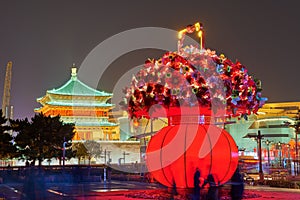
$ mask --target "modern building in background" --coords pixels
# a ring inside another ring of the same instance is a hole
[[[299,121],[300,102],[279,102],[277,103],[266,103],[263,107],[259,109],[258,115],[250,115],[247,120],[243,119],[235,119],[235,123],[226,125],[225,128],[233,137],[240,150],[240,158],[254,164],[253,166],[258,163],[259,147],[257,137],[259,131],[263,136],[261,140],[261,148],[262,160],[265,170],[273,168],[281,168],[293,174],[299,174],[299,150],[300,144],[296,145],[296,141],[298,141],[298,134],[297,124]]]
[[[289,145],[289,146],[292,151],[295,147],[296,131],[294,126],[298,118],[300,106],[300,102],[279,102],[277,103],[266,103],[263,107],[259,109],[258,115],[253,115],[249,116],[247,120],[243,119],[235,119],[235,123],[226,125],[225,127],[228,132],[232,135],[240,149],[244,149],[245,151],[254,152],[256,151],[257,145],[256,141],[245,137],[248,134],[254,134],[260,132],[265,135],[273,134],[278,135],[289,135],[282,137],[267,137],[263,138],[263,143],[262,148],[267,150],[267,144],[269,147],[276,146],[277,143]]]

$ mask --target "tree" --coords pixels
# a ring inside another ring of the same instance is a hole
[[[84,142],[84,146],[86,147],[88,153],[89,165],[90,165],[91,158],[96,158],[101,156],[102,150],[99,143],[95,141],[89,140],[88,140]]]
[[[20,120],[12,120],[11,123],[14,130],[18,133],[15,139],[15,143],[19,151],[19,156],[27,160],[35,162],[37,159],[39,162],[39,166],[41,166],[42,161],[46,159],[56,158],[60,158],[62,155],[62,149],[63,143],[73,139],[74,133],[74,124],[67,124],[62,122],[59,116],[52,117],[50,116],[46,116],[41,113],[39,113],[32,118],[30,123],[28,119]],[[73,154],[67,151],[72,151],[70,147],[71,145],[70,143],[66,143],[66,151],[66,155],[71,155]]]
[[[82,158],[84,158],[89,155],[88,152],[87,148],[85,146],[82,142],[77,142],[79,143],[74,143],[72,146],[72,148],[75,154],[76,155],[74,156],[78,158],[78,164],[80,164],[81,157]]]
[[[3,115],[3,113],[1,109],[0,110],[0,159],[8,159],[14,157],[16,150],[13,144],[13,138],[11,134],[10,135],[9,130],[11,130],[10,126],[7,125],[7,120]]]
[[[18,143],[16,143],[16,138],[14,139],[15,141],[15,146],[17,150],[16,151],[15,158],[18,158],[24,160],[30,160],[30,154],[32,153],[29,148],[29,144],[28,146],[26,142],[23,143],[22,141],[29,141],[30,139],[30,134],[24,134],[28,132],[28,128],[30,125],[30,121],[29,123],[28,118],[23,119],[25,120],[20,120],[18,119],[14,120],[10,120],[10,122],[12,130],[18,133]],[[22,133],[22,134],[19,133],[23,132]]]

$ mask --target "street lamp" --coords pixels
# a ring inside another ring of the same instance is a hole
[[[290,174],[291,174],[291,166],[290,153],[290,144],[288,144],[286,145],[288,152],[288,156],[287,167]]]
[[[127,154],[124,150],[123,154],[123,158],[124,162],[125,165],[125,156],[130,154],[128,152]]]
[[[63,141],[63,169],[65,165],[65,156],[66,144],[69,143],[65,141],[64,143]]]
[[[298,175],[299,169],[299,157],[298,152],[299,154],[298,149],[298,136],[300,124],[300,109],[299,109],[296,115],[295,120],[294,126],[295,132],[295,154],[294,167],[295,175]]]
[[[62,148],[63,152],[63,169],[65,165],[65,158],[66,150],[66,146],[67,144],[73,142],[70,140],[68,141],[64,141],[63,144],[63,150]]]
[[[299,163],[298,148],[298,135],[300,124],[300,114],[298,110],[297,119],[296,117],[295,132],[295,160],[294,164],[295,168],[295,173],[297,176],[298,172]]]
[[[266,140],[265,143],[267,146],[267,152],[268,162],[268,166],[270,166],[270,151],[269,146],[271,142],[272,141]]]
[[[265,137],[287,137],[290,135],[286,134],[261,134],[261,132],[259,129],[257,134],[255,133],[249,133],[242,138],[255,138],[257,140],[258,144],[258,149],[259,165],[259,172],[260,182],[263,182],[264,178],[263,176],[262,161],[261,144],[261,139],[263,139]]]
[[[258,134],[256,136],[255,132],[253,135],[253,133],[249,133],[245,136],[242,138],[253,138],[257,140],[258,148],[259,165],[259,173],[260,181],[261,183],[264,179],[263,175],[262,162],[261,144],[261,140],[263,137],[260,130],[258,130]]]
[[[277,143],[279,152],[278,151],[279,155],[279,166],[282,167],[282,153],[281,142],[280,141]]]
[[[104,149],[104,155],[100,157],[103,158],[104,158],[104,163],[105,165],[110,163],[111,161],[110,153],[112,152],[106,149]],[[107,162],[107,158],[108,156],[108,160]]]
[[[294,130],[295,134],[295,149],[294,166],[294,171],[295,175],[298,175],[299,169],[299,164],[298,147],[298,138],[300,123],[300,110],[298,110],[298,111],[294,120],[295,120],[294,124],[293,125],[289,125],[292,123],[286,122],[285,121],[285,125],[291,127],[293,127],[295,131]]]

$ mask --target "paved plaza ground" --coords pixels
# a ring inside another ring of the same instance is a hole
[[[300,199],[300,190],[292,189],[273,188],[265,187],[247,186],[245,192],[248,194],[255,194],[261,197],[253,198],[248,198],[246,199],[253,200],[265,200],[269,199],[276,200],[296,200]],[[76,198],[76,200],[82,200],[86,199],[93,200],[123,200],[121,199],[128,200],[142,200],[145,198],[131,198],[126,196],[126,194],[131,193],[133,192],[131,191],[124,191],[122,192],[114,192],[102,193],[97,196],[89,197],[90,198],[80,197]],[[228,199],[228,200],[231,198],[222,197],[223,200]],[[182,199],[179,197],[174,196],[176,197],[173,199]],[[138,192],[147,192],[145,191],[135,191]],[[154,197],[153,199],[159,199]]]
[[[76,200],[123,200],[142,200],[142,194],[150,193],[153,194],[152,199],[159,199],[163,196],[160,194],[167,194],[165,188],[157,184],[153,184],[129,181],[113,181],[109,184],[101,182],[85,183],[81,183],[73,184],[75,183],[46,184],[45,194],[35,193],[34,195],[36,199],[46,199],[57,200],[61,199]],[[300,199],[300,189],[273,188],[266,186],[246,186],[245,192],[248,196],[247,199],[254,200],[264,200],[268,199],[279,200],[295,200]],[[15,183],[8,184],[0,184],[0,194],[2,199],[13,200],[24,199],[24,185]],[[179,196],[174,196],[174,199],[183,199]],[[231,199],[225,197],[221,199]],[[133,198],[134,194],[137,198]],[[258,196],[255,198],[252,196]]]

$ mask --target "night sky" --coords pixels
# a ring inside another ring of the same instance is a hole
[[[245,1],[241,0],[213,1],[157,1],[153,0],[149,1],[116,1],[112,0],[106,1],[63,1],[59,0],[41,1],[0,0],[0,95],[2,100],[6,63],[13,60],[11,102],[15,110],[15,118],[33,117],[33,109],[40,106],[35,99],[44,95],[48,89],[57,88],[68,80],[70,76],[70,68],[74,62],[79,67],[89,52],[101,42],[113,35],[129,29],[141,27],[162,27],[180,31],[187,25],[198,21],[204,24],[206,39],[206,47],[216,50],[218,54],[223,53],[229,58],[234,61],[238,60],[247,67],[249,74],[262,80],[263,96],[268,97],[269,102],[290,101],[300,101],[299,83],[300,79],[300,68],[299,64],[300,56],[300,23],[299,1],[283,0],[259,0]],[[114,85],[120,76],[134,66],[141,64],[149,57],[157,58],[162,55],[162,51],[146,49],[132,52],[122,56],[109,66],[99,83],[99,89],[111,92]]]

